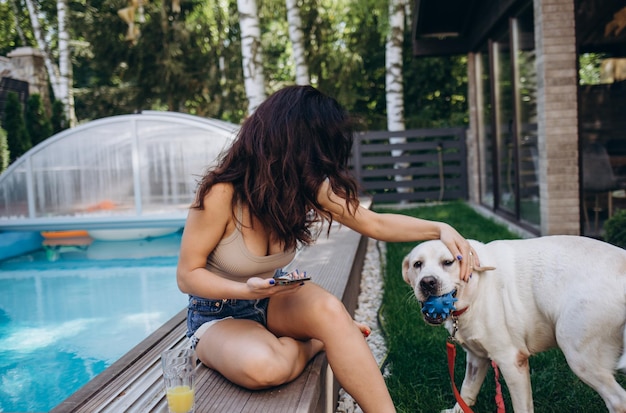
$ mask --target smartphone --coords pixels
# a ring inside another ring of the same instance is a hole
[[[276,282],[276,284],[281,285],[287,285],[295,283],[300,283],[311,279],[311,277],[307,276],[306,271],[301,273],[297,269],[290,272],[285,272],[281,270],[276,271],[273,277]]]

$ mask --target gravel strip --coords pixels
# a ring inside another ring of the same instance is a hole
[[[361,282],[360,287],[361,291],[358,300],[358,304],[355,313],[355,320],[366,324],[373,330],[367,340],[370,348],[379,366],[383,363],[387,351],[384,337],[381,329],[378,323],[378,311],[382,303],[383,285],[383,281],[381,271],[381,266],[384,262],[386,251],[386,244],[372,239],[369,239],[363,267]],[[335,413],[363,413],[362,409],[357,405],[353,398],[340,388],[338,406]]]

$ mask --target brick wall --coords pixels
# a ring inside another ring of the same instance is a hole
[[[541,235],[562,234],[580,234],[578,145],[577,72],[577,58],[575,40],[574,0],[534,0],[535,37],[537,56],[538,98],[539,167],[541,214]]]
[[[468,183],[468,197],[470,202],[477,205],[480,204],[480,182],[479,149],[478,145],[479,137],[479,133],[478,126],[479,122],[477,106],[478,98],[477,84],[480,80],[477,70],[476,63],[476,54],[470,53],[468,57],[468,95],[470,126],[467,132],[467,151],[468,157],[467,161]]]

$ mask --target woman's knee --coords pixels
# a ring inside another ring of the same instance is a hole
[[[343,303],[332,294],[329,294],[316,301],[310,313],[315,315],[320,322],[326,324],[352,323],[352,318],[345,307]]]

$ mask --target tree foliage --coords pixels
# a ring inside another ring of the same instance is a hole
[[[606,54],[600,53],[585,53],[579,55],[579,81],[581,85],[593,85],[601,83],[601,69],[602,61],[608,57]]]
[[[453,56],[449,57],[432,57],[416,59],[406,59],[405,64],[405,109],[407,128],[442,127],[467,125],[469,121],[467,110],[467,58],[463,56]]]
[[[27,99],[25,114],[25,124],[32,146],[34,146],[46,139],[52,135],[52,126],[49,118],[45,111],[41,97],[39,94],[33,94]]]
[[[56,100],[52,102],[52,113],[50,119],[50,123],[52,130],[52,134],[56,134],[68,128],[68,121],[65,115],[64,107],[62,102]]]
[[[34,40],[28,19],[28,15],[23,8],[19,7],[19,0],[8,0],[4,1],[0,1],[0,55],[4,56],[11,51],[18,47],[32,46],[35,44]],[[21,38],[19,32],[21,28],[25,43]],[[15,5],[15,9],[11,6]]]
[[[12,162],[29,150],[32,147],[24,121],[23,108],[18,96],[15,92],[8,92],[4,110],[4,120],[3,127],[7,134],[7,138],[10,162]]]
[[[144,4],[145,22],[138,24],[142,33],[135,44],[125,41],[126,25],[117,15],[119,2],[104,0],[85,7],[83,11],[85,25],[81,26],[84,39],[90,46],[89,51],[76,57],[75,76],[79,91],[76,96],[77,112],[81,118],[92,118],[139,111],[146,109],[164,109],[238,121],[244,113],[240,105],[244,98],[241,72],[241,61],[236,20],[236,4],[225,1],[204,1],[198,0],[181,2],[181,12],[173,13],[169,2],[156,1]]]
[[[239,122],[246,114],[246,98],[243,83],[240,35],[236,0],[188,0],[181,2],[181,12],[172,11],[170,0],[143,1],[144,22],[135,14],[135,23],[141,32],[136,42],[126,41],[127,25],[116,12],[132,3],[119,0],[83,0],[71,2],[71,29],[76,114],[81,121],[150,109],[164,109]],[[386,129],[385,74],[385,41],[388,29],[388,2],[381,0],[299,0],[299,6],[312,85],[335,97],[360,121],[360,129]],[[411,50],[411,25],[408,21],[404,46],[404,77],[406,128],[458,125],[467,124],[466,57],[413,58]],[[294,81],[295,73],[284,0],[257,0],[261,27],[263,56],[267,95]],[[57,45],[55,1],[39,0],[43,20],[53,49]],[[0,39],[12,39],[11,47],[0,42],[0,48],[11,48],[17,40],[6,18],[0,26]],[[12,14],[7,4],[0,2],[0,16]]]

